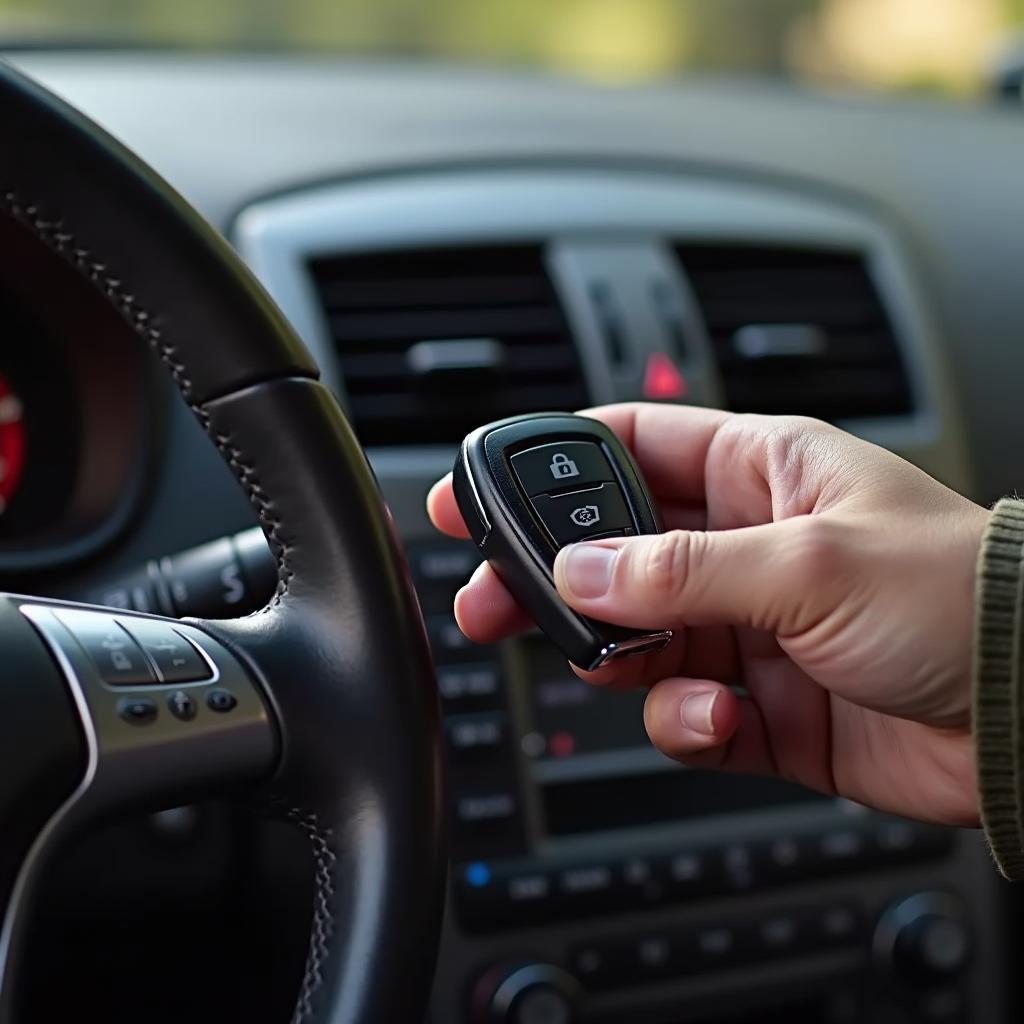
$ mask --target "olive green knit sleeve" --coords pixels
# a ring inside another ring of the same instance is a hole
[[[1024,879],[1024,843],[1021,826],[1022,791],[1021,688],[1024,615],[1024,501],[1004,498],[995,506],[981,546],[977,570],[973,679],[973,724],[982,823],[996,863],[1007,879]]]

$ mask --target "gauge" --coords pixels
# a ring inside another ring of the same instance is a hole
[[[17,490],[24,469],[26,449],[26,434],[22,402],[5,377],[0,374],[0,516],[4,513],[9,506]]]

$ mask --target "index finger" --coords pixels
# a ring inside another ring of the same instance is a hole
[[[717,432],[731,414],[723,411],[689,406],[675,406],[644,403],[623,403],[582,410],[581,414],[601,421],[611,428],[633,454],[654,495],[659,498],[703,504],[705,495],[705,466],[708,450]],[[456,502],[450,472],[432,487],[427,498],[428,513],[435,526],[448,535],[461,539],[469,536]]]
[[[665,405],[650,403],[623,403],[581,410],[580,415],[588,416],[607,424],[633,454],[650,489],[654,496],[681,502],[703,503],[705,498],[705,467],[708,451],[717,432],[733,414],[720,410],[691,406]]]

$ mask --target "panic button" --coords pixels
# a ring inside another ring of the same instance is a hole
[[[617,484],[606,483],[595,488],[554,495],[542,494],[532,499],[533,506],[544,525],[559,546],[610,533],[621,533],[634,528],[634,523]]]
[[[599,445],[592,442],[567,441],[538,446],[513,455],[510,460],[513,469],[527,495],[532,498],[539,495],[567,489],[577,489],[616,479],[608,461]]]

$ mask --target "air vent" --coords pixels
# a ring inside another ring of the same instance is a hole
[[[828,420],[901,415],[912,411],[910,387],[897,342],[887,315],[862,259],[854,254],[789,248],[684,246],[677,253],[691,281],[717,355],[728,407],[737,411],[810,415]]]
[[[586,393],[575,348],[538,246],[490,248],[472,247],[392,252],[316,261],[311,268],[334,338],[355,430],[364,445],[456,443],[475,425],[504,416],[550,409],[574,409],[586,404]]]

